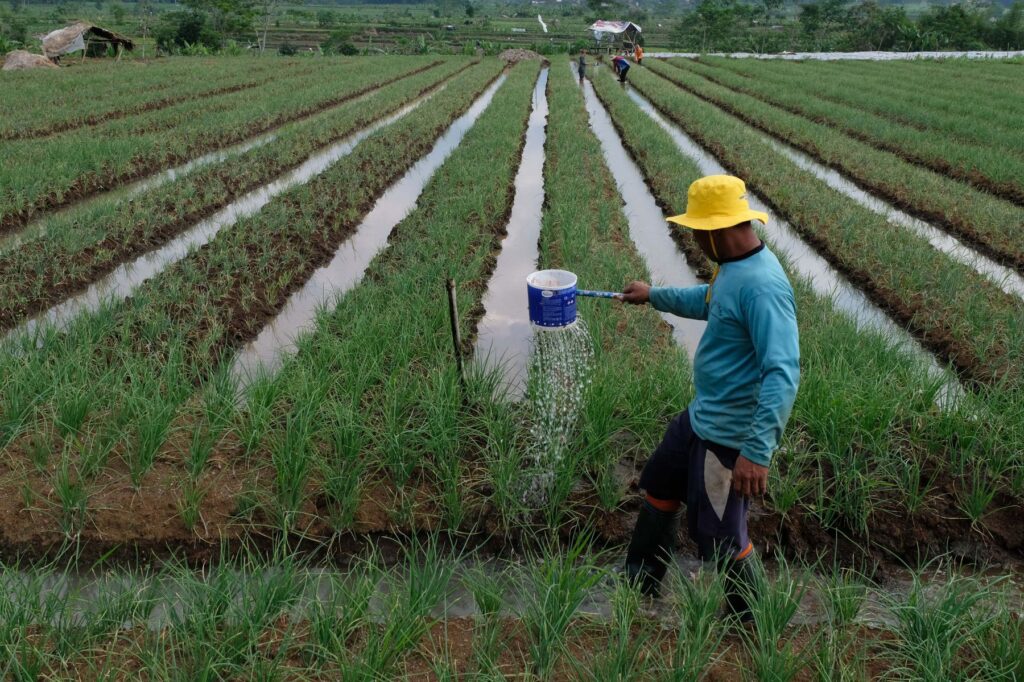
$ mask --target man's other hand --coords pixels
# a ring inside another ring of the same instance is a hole
[[[741,455],[737,459],[733,471],[732,481],[734,490],[739,494],[746,497],[766,494],[769,468],[755,463]]]
[[[633,281],[627,285],[621,294],[620,299],[625,302],[630,304],[639,305],[645,304],[649,302],[650,284],[640,281]]]

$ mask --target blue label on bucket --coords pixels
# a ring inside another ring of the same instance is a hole
[[[546,327],[559,327],[571,324],[576,321],[576,301],[575,286],[562,290],[541,289],[528,284],[529,317],[532,323]]]

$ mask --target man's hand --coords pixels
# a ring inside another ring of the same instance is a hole
[[[769,467],[759,465],[741,455],[737,457],[733,472],[732,481],[734,490],[739,494],[746,497],[766,494]]]
[[[626,286],[620,297],[621,300],[629,304],[640,305],[648,303],[649,299],[650,286],[648,283],[640,281],[634,281]]]

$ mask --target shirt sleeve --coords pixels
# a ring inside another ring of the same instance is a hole
[[[689,287],[651,287],[649,296],[652,306],[662,312],[667,312],[682,317],[703,320],[708,320],[708,305],[706,301],[708,284]]]
[[[753,297],[744,308],[761,375],[761,387],[752,425],[740,453],[754,463],[768,466],[774,452],[777,448],[797,395],[800,375],[799,358],[799,338],[794,299],[791,291],[762,293]]]

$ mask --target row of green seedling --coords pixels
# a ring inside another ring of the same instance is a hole
[[[971,381],[1013,388],[1020,385],[1020,345],[1012,342],[1022,334],[1024,305],[1020,298],[1006,293],[967,265],[955,262],[909,231],[892,225],[887,219],[834,190],[779,153],[758,132],[685,90],[667,87],[667,81],[645,70],[634,79],[638,88],[677,119],[682,118],[677,103],[714,114],[705,121],[687,121],[683,126],[768,200],[773,202],[807,241],[815,245],[832,264],[865,289],[870,296]],[[760,106],[755,115],[766,121],[793,116],[777,109]],[[728,134],[745,141],[742,147],[726,143]],[[835,138],[842,135],[821,127]],[[659,65],[659,73],[672,68]]]
[[[0,674],[13,681],[73,677],[113,678],[145,672],[154,680],[237,679],[403,679],[426,669],[439,679],[652,680],[679,682],[714,676],[747,680],[1018,679],[1024,673],[1023,624],[1013,611],[1015,595],[1003,581],[972,578],[939,566],[913,573],[905,591],[875,589],[857,572],[833,568],[815,576],[806,568],[780,562],[751,586],[752,627],[739,628],[722,619],[723,580],[705,569],[687,576],[673,566],[665,580],[663,605],[654,619],[636,588],[607,568],[608,557],[590,554],[583,543],[543,545],[517,562],[481,561],[479,556],[440,550],[438,537],[401,544],[397,561],[387,566],[372,546],[345,571],[312,567],[285,551],[269,560],[247,558],[222,563],[199,573],[177,563],[135,573],[106,573],[86,590],[54,588],[67,578],[50,567],[6,568],[0,576]],[[865,627],[866,607],[874,602],[888,618]],[[608,603],[609,613],[599,618],[586,603],[596,596]],[[810,600],[819,605],[810,623],[797,618]],[[452,605],[473,614],[455,620],[444,619]]]
[[[748,123],[806,152],[821,162],[842,172],[862,187],[956,235],[1002,263],[1024,271],[1024,250],[1015,236],[1013,227],[1024,221],[1024,209],[952,179],[915,166],[891,153],[875,149],[826,126],[789,113],[749,96],[718,85],[697,74],[653,61],[650,69],[676,84],[741,118]]]
[[[77,319],[66,334],[49,331],[41,349],[9,354],[4,360],[9,366],[4,417],[7,443],[23,432],[46,438],[54,451],[68,438],[46,425],[63,421],[64,402],[74,395],[76,405],[86,405],[86,414],[76,414],[71,448],[82,453],[100,447],[107,456],[115,449],[126,458],[132,482],[138,488],[163,449],[174,462],[186,458],[190,468],[198,472],[222,438],[223,411],[234,409],[234,387],[220,361],[224,353],[257,333],[261,324],[311,272],[356,225],[375,197],[431,145],[435,136],[457,116],[502,68],[497,62],[488,62],[457,76],[445,91],[445,99],[416,110],[360,144],[351,154],[305,186],[296,188],[273,200],[262,212],[220,233],[212,242],[142,286],[131,299]],[[187,456],[167,443],[181,429],[192,433]],[[196,386],[202,386],[201,399],[194,399]],[[302,429],[300,417],[290,427]]]
[[[57,215],[49,220],[42,235],[0,255],[0,329],[8,329],[26,317],[47,309],[132,257],[161,246],[182,231],[241,196],[300,164],[311,154],[389,114],[471,64],[452,60],[394,83],[309,120],[296,123],[278,133],[272,141],[241,154],[204,167],[124,201],[99,202],[71,215]]]
[[[944,134],[903,125],[864,110],[864,106],[849,106],[808,93],[807,83],[787,84],[744,78],[726,70],[706,66],[696,60],[674,60],[670,63],[699,74],[711,81],[735,91],[749,95],[786,111],[836,129],[875,148],[890,152],[913,164],[970,185],[1019,205],[1024,202],[1024,187],[1020,180],[1024,170],[1024,156],[1007,152],[1006,145],[1000,141],[1000,136],[991,134],[988,144],[965,143]],[[1014,139],[1019,139],[1019,135],[1009,134]]]
[[[412,57],[401,60],[375,58],[368,64],[322,62],[319,69],[301,78],[273,81],[255,91],[244,91],[215,97],[204,103],[186,102],[168,108],[47,139],[2,142],[3,153],[0,162],[0,232],[13,229],[44,212],[217,149],[266,132],[278,126],[315,113],[403,75],[436,62],[436,58]]]
[[[0,106],[0,140],[24,136],[34,137],[84,126],[98,119],[122,117],[163,107],[187,97],[193,97],[248,83],[261,83],[277,77],[286,77],[306,69],[306,62],[258,60],[206,60],[202,62],[203,79],[195,78],[197,62],[190,60],[167,60],[149,64],[144,68],[113,71],[107,68],[85,69],[76,68],[74,75],[76,91],[55,85],[66,77],[66,73],[29,74],[11,72],[6,80],[10,86]]]
[[[428,183],[418,201],[419,209],[394,227],[389,246],[370,263],[362,282],[319,318],[316,331],[300,339],[298,354],[275,375],[252,383],[245,413],[238,426],[242,443],[255,457],[275,460],[274,504],[285,512],[304,507],[312,516],[304,524],[326,524],[338,530],[368,531],[442,524],[448,528],[471,527],[483,512],[481,489],[490,487],[509,518],[520,511],[517,479],[523,475],[522,441],[526,430],[514,407],[496,398],[499,374],[470,369],[461,388],[452,353],[448,311],[441,293],[448,276],[458,282],[459,322],[468,337],[481,313],[479,306],[513,199],[512,190],[538,67],[532,63],[514,68],[487,108],[456,149]],[[284,462],[297,442],[306,463]],[[359,508],[377,509],[376,519],[357,520]],[[297,419],[305,424],[302,434],[289,428]],[[515,489],[501,489],[510,478]]]
[[[1017,122],[1012,105],[999,105],[987,97],[980,104],[977,97],[965,96],[965,87],[978,84],[973,78],[964,83],[964,75],[947,62],[941,65],[937,73],[902,73],[894,63],[874,63],[869,68],[859,67],[850,62],[844,64],[821,62],[777,62],[770,60],[743,60],[702,57],[702,63],[730,70],[745,77],[792,86],[815,82],[814,96],[871,111],[919,129],[945,131],[963,140],[990,147],[1001,139],[1007,148],[1024,149],[1021,142],[1013,134]],[[990,94],[992,86],[983,85]],[[979,106],[985,107],[983,115],[979,110]]]
[[[976,397],[967,395],[967,402],[951,410],[938,410],[934,404],[942,382],[930,378],[923,364],[898,350],[884,334],[858,329],[854,321],[834,308],[831,302],[816,296],[800,278],[790,275],[797,295],[801,339],[802,379],[791,423],[774,466],[769,489],[773,508],[784,516],[792,511],[812,512],[828,527],[846,526],[866,534],[877,511],[894,507],[914,515],[927,510],[922,500],[936,500],[935,472],[950,468],[957,473],[979,468],[985,474],[983,490],[994,490],[996,482],[1008,477],[1010,487],[1019,494],[1024,485],[1012,444],[1021,442],[1020,411],[1008,411],[996,392],[980,405],[1007,420],[994,430],[974,419]],[[595,85],[665,211],[681,212],[685,208],[687,184],[701,175],[696,165],[676,148],[670,137],[606,78],[596,78]],[[680,113],[678,121],[714,121],[714,114],[699,107],[684,109],[685,100],[666,90],[664,102]],[[699,258],[692,248],[687,249],[692,259]]]
[[[260,69],[242,70],[235,65],[223,64],[211,78],[195,79],[194,72],[173,74],[156,69],[133,75],[131,88],[125,88],[123,78],[118,79],[118,92],[104,96],[85,82],[88,78],[76,78],[76,87],[90,99],[76,102],[63,101],[56,105],[43,93],[34,90],[35,98],[19,90],[17,100],[23,108],[17,116],[5,117],[5,126],[0,129],[0,140],[35,139],[169,107],[187,101],[212,97],[258,87],[280,77],[298,77],[310,68],[296,68],[295,63],[275,69],[265,62]],[[90,106],[95,97],[103,97],[102,105],[97,111]],[[45,83],[52,90],[53,84]],[[159,85],[151,81],[155,78]],[[24,119],[26,113],[30,118]]]

